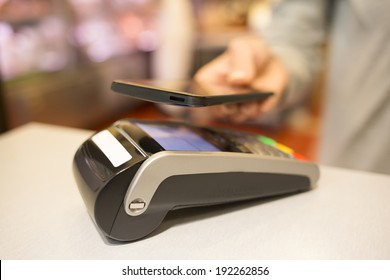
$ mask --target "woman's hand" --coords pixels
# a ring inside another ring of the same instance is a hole
[[[250,36],[235,39],[230,43],[227,50],[221,55],[200,69],[196,74],[194,78],[195,80],[207,94],[213,95],[235,93],[239,94],[253,90],[267,92],[274,92],[273,96],[264,101],[234,104],[212,107],[211,112],[214,118],[230,120],[239,123],[258,118],[263,114],[273,110],[276,106],[287,85],[288,77],[287,71],[282,63],[272,55],[267,45],[262,41],[260,37]]]

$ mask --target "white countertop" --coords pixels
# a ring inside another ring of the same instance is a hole
[[[0,135],[0,259],[390,259],[390,176],[321,166],[321,177],[317,189],[309,192],[274,200],[248,202],[228,205],[173,211],[151,237],[133,243],[117,244],[108,244],[97,231],[85,208],[72,174],[72,160],[76,150],[92,133],[88,131],[33,123]]]

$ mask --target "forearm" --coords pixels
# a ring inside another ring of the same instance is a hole
[[[303,98],[310,89],[322,65],[322,49],[326,40],[327,23],[327,16],[329,1],[323,0],[283,0],[274,8],[273,18],[270,25],[264,32],[263,37],[270,47],[272,52],[285,66],[289,74],[289,78],[283,101],[283,106],[288,106],[297,102]]]

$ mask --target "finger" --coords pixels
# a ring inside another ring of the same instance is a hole
[[[279,97],[277,96],[275,96],[260,104],[259,105],[258,109],[260,114],[262,114],[267,113],[271,111],[275,108],[276,108],[279,102]]]
[[[288,78],[288,74],[283,64],[282,64],[276,59],[272,59],[263,70],[257,78],[250,86],[262,91],[267,91],[275,93],[263,102],[259,102],[260,110],[263,114],[272,110],[277,106],[284,91],[287,85]]]
[[[209,108],[210,112],[211,112],[212,118],[220,120],[228,121],[234,116],[239,114],[239,110],[237,105],[235,104],[225,104],[227,105],[223,105],[212,107]]]
[[[230,68],[227,76],[227,80],[230,84],[239,86],[243,86],[247,85],[255,78],[256,72],[255,55],[252,50],[247,40],[240,39],[236,39],[231,42],[228,47],[229,65]]]
[[[240,115],[242,115],[244,121],[245,120],[252,119],[257,117],[259,113],[259,107],[257,102],[247,102],[249,103],[244,103],[240,104],[239,109]]]
[[[227,105],[223,105],[220,107],[221,113],[227,116],[231,115],[236,114],[239,112],[239,106],[236,104],[225,104]]]
[[[207,64],[200,68],[194,76],[194,80],[199,83],[202,84],[206,84],[210,82],[214,83],[219,81],[225,77],[228,71],[229,66],[228,63],[228,58],[226,54],[224,53],[213,60]]]
[[[251,46],[252,50],[255,55],[255,60],[257,67],[257,76],[262,73],[264,69],[268,67],[268,65],[272,59],[272,55],[271,54],[268,46],[266,46],[262,40],[256,40]]]
[[[267,65],[271,58],[271,54],[268,47],[264,43],[259,37],[255,36],[246,36],[248,37],[239,38],[232,41],[229,45],[228,51],[229,55],[230,63],[230,71],[227,77],[229,81],[233,84],[241,86],[248,86],[259,74]]]
[[[229,119],[235,123],[235,124],[239,124],[244,123],[250,119],[247,115],[240,113],[239,114],[235,114],[230,116]]]
[[[193,84],[198,91],[197,92],[198,94],[211,95],[228,94],[234,92],[234,90],[227,82],[226,76],[230,68],[228,54],[224,53],[198,70],[194,77],[194,84]]]

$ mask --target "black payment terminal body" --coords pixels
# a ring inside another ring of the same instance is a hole
[[[198,127],[183,123],[133,120],[124,119],[97,133],[83,143],[75,154],[73,167],[75,176],[79,189],[90,215],[98,227],[108,238],[120,241],[133,241],[147,236],[162,222],[168,211],[185,207],[204,206],[265,197],[296,193],[313,189],[319,177],[319,168],[313,163],[302,160],[290,149],[267,137],[236,131]]]

